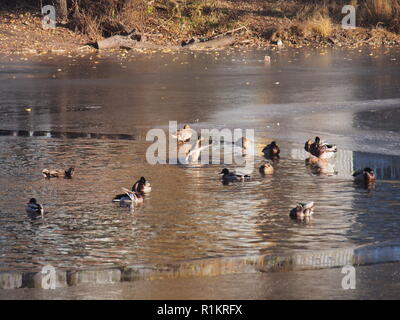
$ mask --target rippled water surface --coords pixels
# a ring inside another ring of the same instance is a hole
[[[297,250],[339,248],[396,238],[400,229],[400,137],[399,112],[400,58],[397,52],[353,52],[287,51],[271,53],[259,52],[236,52],[135,55],[129,52],[125,58],[111,57],[57,58],[23,62],[3,57],[0,63],[0,264],[1,269],[28,269],[49,263],[59,267],[111,266],[217,257],[293,252]],[[232,128],[255,129],[257,154],[252,180],[248,182],[223,185],[217,175],[225,165],[188,166],[176,165],[150,165],[146,160],[146,151],[150,143],[144,138],[151,127],[167,130],[169,120],[193,124],[194,128]],[[318,135],[337,144],[340,149],[333,161],[334,175],[317,175],[305,166],[304,141]],[[121,187],[130,187],[142,175],[151,182],[153,189],[142,205],[131,210],[110,202],[114,195],[121,192]],[[269,177],[261,177],[257,170],[262,158],[260,150],[273,139],[281,146],[282,158],[274,163],[276,173]],[[372,166],[379,178],[374,189],[369,190],[354,186],[351,175],[353,169]],[[289,220],[288,212],[298,201],[316,201],[315,217],[307,223]],[[41,169],[65,167],[76,166],[74,179],[43,180]],[[44,220],[29,220],[23,207],[30,197],[36,197],[44,206],[46,213]],[[262,61],[265,54],[271,54],[273,63],[266,67]]]

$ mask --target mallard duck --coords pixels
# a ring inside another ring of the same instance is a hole
[[[367,184],[375,182],[376,178],[374,172],[371,168],[367,167],[366,168],[358,170],[353,173],[354,181],[357,183],[362,183]]]
[[[42,170],[42,175],[46,178],[50,179],[51,178],[58,178],[62,176],[62,177],[70,179],[73,176],[74,172],[74,167],[70,167],[68,170],[56,169],[52,170],[46,169]]]
[[[245,181],[243,180],[248,179],[251,177],[248,175],[244,175],[231,172],[226,168],[225,168],[218,174],[222,174],[222,178],[223,182],[228,182],[241,181]]]
[[[332,144],[329,144],[324,141],[321,141],[319,137],[316,137],[314,143],[312,140],[308,140],[305,144],[305,150],[315,157],[322,159],[329,159],[333,156],[336,151],[337,153],[337,146]]]
[[[263,161],[263,162],[259,168],[259,172],[264,175],[268,174],[272,174],[274,173],[274,169],[271,162],[269,161]]]
[[[29,216],[33,216],[34,217],[40,215],[43,217],[44,211],[43,206],[37,203],[37,201],[35,198],[31,198],[29,202],[27,203],[26,207],[26,211]]]
[[[142,194],[137,192],[133,192],[125,188],[123,188],[121,189],[125,192],[124,194],[120,194],[114,197],[113,202],[122,202],[136,204],[143,203],[143,198]]]
[[[290,217],[293,218],[298,219],[302,219],[306,217],[310,217],[313,213],[314,207],[314,202],[309,202],[307,203],[298,203],[297,206],[290,211]]]
[[[188,141],[191,139],[193,132],[189,125],[187,124],[185,124],[181,130],[178,130],[176,134],[171,134],[172,137],[177,139],[179,143],[183,143]]]
[[[143,177],[141,177],[132,187],[131,191],[138,193],[142,193],[142,194],[151,192],[151,186],[149,182]]]
[[[270,144],[265,147],[264,148],[262,151],[263,152],[265,157],[270,158],[278,158],[280,153],[280,149],[274,140]]]

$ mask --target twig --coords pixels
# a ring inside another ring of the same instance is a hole
[[[246,26],[241,26],[241,27],[234,29],[218,35],[214,37],[223,36],[227,34],[230,34],[238,31],[244,29],[247,31],[245,32],[249,32]]]
[[[372,37],[366,40],[361,40],[356,43],[355,46],[356,48],[359,44],[368,43],[376,37],[374,36],[372,36]]]

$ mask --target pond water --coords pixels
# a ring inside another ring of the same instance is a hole
[[[145,55],[129,52],[124,56],[44,57],[27,61],[1,57],[0,66],[0,270],[30,270],[46,264],[68,269],[150,263],[164,263],[201,258],[269,254],[348,247],[398,237],[400,226],[400,76],[400,54],[394,50],[332,51],[313,50],[251,51],[224,51],[217,53],[154,53]],[[160,128],[167,132],[169,120],[192,124],[192,128],[231,128],[254,129],[257,153],[251,182],[223,185],[218,174],[225,165],[184,166],[180,165],[150,165],[146,160],[146,151],[151,143],[145,137],[149,129]],[[332,162],[335,174],[315,175],[305,164],[304,141],[317,135],[338,145],[339,151]],[[132,210],[111,202],[114,195],[121,192],[121,187],[129,187],[142,175],[152,183],[153,189],[142,205]],[[281,160],[274,162],[275,174],[269,177],[260,177],[257,168],[262,159],[261,148],[274,139],[282,149]],[[289,211],[298,201],[316,201],[315,217],[308,223],[295,222],[288,217]],[[368,190],[355,186],[351,175],[354,169],[371,166],[379,177],[374,189]],[[73,179],[43,179],[41,172],[43,168],[66,168],[75,165],[76,173]],[[45,206],[45,219],[32,220],[27,217],[24,207],[30,197],[35,197]],[[272,65],[264,65],[264,55],[271,55]]]

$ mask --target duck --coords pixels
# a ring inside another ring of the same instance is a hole
[[[127,203],[138,204],[143,203],[143,198],[142,194],[138,192],[130,191],[129,189],[123,188],[121,189],[125,192],[124,194],[120,194],[114,197],[113,202]]]
[[[184,162],[187,163],[194,163],[198,162],[201,152],[201,151],[210,147],[210,144],[207,144],[203,146],[200,146],[201,144],[204,140],[204,138],[200,137],[199,137],[195,145],[193,146],[191,146],[190,150],[187,154]]]
[[[241,181],[245,181],[243,180],[248,179],[251,177],[248,175],[244,175],[238,174],[231,172],[226,168],[225,168],[218,174],[222,174],[222,178],[221,178],[224,183],[230,182]]]
[[[137,181],[136,181],[131,190],[133,192],[140,193],[142,194],[151,192],[151,186],[149,182],[143,177],[142,177]]]
[[[274,173],[274,169],[271,162],[269,161],[263,161],[263,162],[259,168],[259,172],[263,175],[267,175],[272,174]]]
[[[172,137],[177,139],[178,141],[178,143],[183,143],[187,142],[191,139],[193,132],[189,125],[187,124],[186,123],[183,127],[183,129],[178,130],[175,135],[173,134],[171,134]]]
[[[337,146],[332,144],[328,144],[327,142],[323,141],[322,142],[318,136],[316,136],[314,143],[312,140],[308,140],[305,144],[305,150],[311,154],[312,155],[320,159],[328,159],[332,158],[337,151]]]
[[[43,218],[44,212],[44,210],[42,205],[37,203],[37,201],[35,198],[31,198],[29,202],[27,203],[26,207],[26,211],[29,216],[34,217],[41,215]]]
[[[376,178],[374,172],[371,168],[367,167],[366,168],[355,171],[352,176],[354,177],[355,184],[356,183],[360,183],[369,184],[375,182]]]
[[[262,152],[263,152],[265,157],[273,159],[274,158],[279,158],[280,150],[279,146],[277,145],[275,141],[273,141],[265,147],[263,148]]]
[[[74,167],[70,167],[70,168],[66,170],[58,169],[48,170],[50,169],[43,169],[42,171],[42,175],[46,178],[50,179],[51,178],[58,178],[62,176],[67,179],[71,179],[74,173]]]
[[[312,216],[313,214],[314,206],[314,202],[309,202],[307,203],[298,203],[297,206],[290,211],[290,217],[296,219],[301,219]]]

